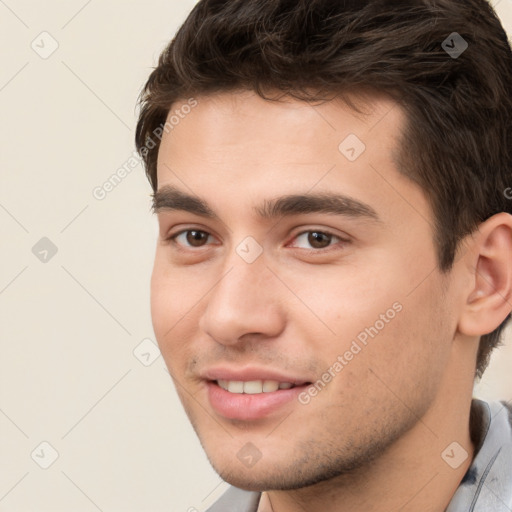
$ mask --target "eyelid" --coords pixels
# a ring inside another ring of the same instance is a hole
[[[213,237],[218,239],[218,236],[212,232],[211,228],[197,224],[190,224],[192,225],[181,224],[179,227],[176,225],[170,228],[166,228],[163,230],[165,233],[162,237],[163,240],[168,241],[186,232],[191,231],[196,231],[203,232]],[[177,229],[176,231],[173,229]]]
[[[301,228],[297,232],[292,234],[292,238],[295,238],[303,234],[308,233],[316,232],[335,237],[342,240],[349,241],[349,235],[345,234],[337,233],[332,230],[328,228],[316,227],[309,227],[305,229]]]

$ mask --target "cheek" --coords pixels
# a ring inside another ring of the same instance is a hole
[[[159,344],[166,330],[168,330],[172,324],[172,321],[176,313],[173,289],[169,284],[165,274],[161,268],[156,260],[151,278],[150,299],[151,314],[153,326]]]
[[[396,262],[383,261],[381,265],[365,266],[364,270],[355,268],[335,268],[331,275],[321,273],[308,279],[308,286],[302,286],[296,281],[297,296],[304,299],[310,311],[305,311],[304,304],[297,303],[294,318],[302,326],[298,329],[307,336],[316,356],[322,359],[322,364],[330,366],[336,361],[337,357],[349,351],[350,367],[354,369],[374,368],[391,380],[399,379],[401,374],[413,376],[415,372],[424,375],[438,370],[427,368],[438,360],[445,358],[449,349],[449,330],[445,320],[450,313],[448,306],[442,297],[438,275],[434,271],[426,281],[419,271]]]
[[[329,269],[320,269],[316,274],[310,273],[306,283],[295,278],[295,282],[292,286],[301,302],[294,302],[295,316],[297,321],[310,326],[309,331],[316,328],[317,332],[335,341],[349,342],[367,329],[371,329],[376,323],[379,332],[401,314],[397,309],[400,309],[404,294],[400,283],[392,278],[393,271],[383,272],[375,266],[362,268],[352,266],[340,267]],[[385,325],[380,315],[384,315]]]
[[[371,359],[369,363],[377,375],[397,393],[408,386],[417,387],[420,383],[428,395],[440,384],[443,372],[449,358],[451,343],[451,333],[448,319],[451,315],[449,306],[435,286],[430,287],[424,283],[424,289],[418,289],[408,296],[403,296],[400,301],[402,309],[374,341],[375,352],[369,351]]]
[[[183,284],[179,278],[179,274],[171,272],[156,258],[151,279],[151,290],[150,297],[151,315],[154,332],[161,351],[167,363],[168,356],[172,351],[173,359],[179,357],[180,347],[186,347],[187,343],[178,343],[178,340],[186,339],[187,317],[193,313],[193,295],[188,287],[185,294]]]
[[[205,291],[205,286],[201,286],[201,279],[195,275],[180,269],[174,268],[170,265],[165,256],[164,250],[157,251],[151,279],[151,312],[154,326],[159,332],[164,329],[168,330],[181,319],[185,317],[189,311],[192,313],[194,304],[198,303]]]

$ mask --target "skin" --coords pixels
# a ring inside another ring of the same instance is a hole
[[[220,219],[216,221],[181,210],[158,209],[159,235],[151,284],[151,309],[156,338],[185,409],[214,468],[228,482],[244,489],[264,491],[259,511],[444,511],[468,468],[475,450],[469,438],[469,415],[479,336],[496,328],[511,310],[512,216],[502,213],[481,224],[479,231],[464,240],[452,270],[444,275],[438,268],[432,230],[432,211],[421,189],[399,172],[395,160],[405,119],[401,108],[383,95],[362,96],[366,114],[359,114],[338,99],[314,107],[290,98],[278,103],[265,101],[250,91],[198,97],[198,104],[170,133],[164,133],[158,159],[158,187],[171,185],[205,200]],[[263,367],[302,376],[307,382],[316,382],[351,345],[361,331],[373,325],[397,302],[403,308],[306,406],[294,400],[263,419],[240,421],[222,417],[210,405],[205,382],[199,375],[212,365],[227,364],[230,368]],[[262,221],[252,208],[278,196],[305,192],[339,192],[373,207],[381,221],[318,212]],[[367,147],[352,163],[337,148],[349,134],[356,134]],[[245,262],[235,250],[248,235],[257,241],[264,252],[252,263]],[[248,442],[257,447],[262,457],[252,468],[242,464],[236,455]],[[440,455],[456,440],[462,463],[454,470]],[[172,242],[168,238],[187,229],[207,232],[196,247],[184,233]],[[313,246],[307,232],[332,233],[323,246]]]

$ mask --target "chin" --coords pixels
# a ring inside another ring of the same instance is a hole
[[[246,467],[236,458],[236,462],[224,460],[220,461],[208,456],[211,465],[223,480],[232,485],[243,490],[260,492],[269,491],[287,491],[305,488],[336,477],[344,472],[328,467],[320,467],[312,468],[308,467],[306,461],[296,464],[291,468],[289,464],[280,464],[276,461],[264,461],[264,457],[251,467]]]

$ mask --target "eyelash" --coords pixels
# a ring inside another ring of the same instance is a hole
[[[179,243],[176,240],[177,237],[183,234],[194,231],[212,236],[211,234],[204,230],[189,228],[178,232],[167,237],[164,241],[170,242],[174,245],[179,247],[179,250],[186,251],[189,249],[195,250],[192,246],[185,246],[186,249],[181,248]],[[312,229],[303,231],[294,236],[293,240],[294,240],[303,235],[311,233],[318,233],[336,239],[340,242],[346,244],[350,241],[328,231],[316,229]],[[312,249],[299,249],[308,253],[309,254],[314,254],[325,253],[331,251],[338,244],[332,244],[325,248],[319,249],[312,248]],[[199,250],[204,246],[195,248]]]

